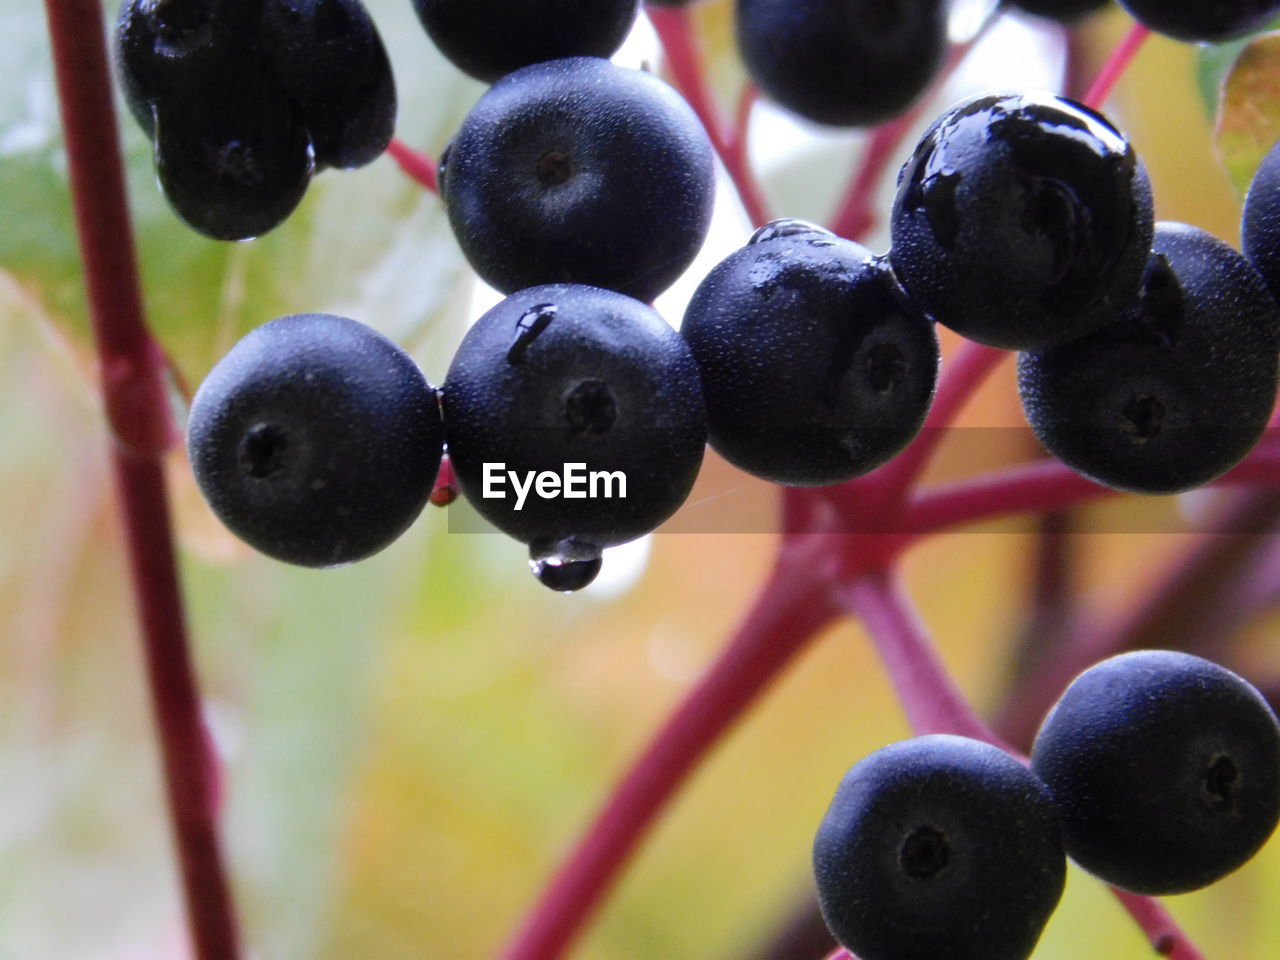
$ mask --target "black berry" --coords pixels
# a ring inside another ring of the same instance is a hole
[[[1013,0],[1013,6],[1035,15],[1064,22],[1072,22],[1090,14],[1102,10],[1110,4],[1110,0]]]
[[[769,97],[800,116],[818,123],[839,126],[860,126],[876,123],[901,113],[922,93],[939,68],[946,43],[947,4],[941,0],[737,0],[737,37],[742,59],[750,75]]]
[[[468,331],[450,367],[443,390],[449,454],[464,494],[479,513],[504,532],[529,545],[543,581],[565,573],[565,563],[595,560],[603,548],[630,540],[656,528],[681,505],[696,478],[705,445],[706,419],[696,367],[682,339],[650,307],[613,291],[574,285],[544,285],[515,293],[480,318]],[[579,466],[577,496],[564,496],[568,488],[529,489],[521,503],[510,474],[521,480],[545,473],[566,477],[569,463]],[[499,497],[485,497],[487,464],[500,478]],[[575,567],[574,578],[587,570]]]
[[[950,735],[929,735],[890,745],[861,760],[846,773],[816,835],[813,858],[819,900],[826,923],[837,940],[861,960],[1026,960],[1062,895],[1066,870],[1061,824],[1049,794],[1036,777],[1012,757],[990,744]]]
[[[880,466],[899,451],[920,431],[934,391],[940,352],[932,323],[911,304],[885,263],[864,247],[801,221],[779,221],[760,229],[749,244],[729,256],[708,275],[692,298],[681,329],[699,366],[708,413],[709,439],[714,449],[737,466],[772,482],[809,485],[841,482]]]
[[[1273,295],[1280,298],[1280,141],[1266,155],[1252,179],[1244,204],[1242,222],[1242,251],[1266,282]]]
[[[274,35],[277,50],[274,61],[284,88],[299,106],[312,139],[317,164],[346,169],[365,165],[381,155],[393,136],[396,113],[396,92],[389,62],[379,34],[360,0],[268,0],[266,29]]]
[[[1019,357],[1019,388],[1028,421],[1047,450],[1070,467],[1110,487],[1144,493],[1174,493],[1206,483],[1238,462],[1262,436],[1275,400],[1280,349],[1280,312],[1260,277],[1239,253],[1196,227],[1162,222],[1155,231],[1154,249],[1138,303],[1109,326],[1077,341]]]
[[[1068,853],[1081,866],[1110,883],[1135,892],[1160,895],[1188,892],[1215,882],[1251,858],[1272,833],[1280,816],[1280,728],[1268,704],[1246,680],[1207,660],[1174,651],[1143,651],[1116,656],[1090,668],[1074,680],[1045,720],[1033,747],[1032,768],[1045,782],[1062,812]]]
[[[1153,30],[1184,41],[1193,42],[1219,42],[1241,36],[1262,28],[1280,13],[1280,2],[1276,0],[1120,0],[1121,4],[1139,21]]]
[[[215,366],[194,397],[188,425],[188,447],[195,478],[214,511],[231,530],[259,551],[286,562],[315,567],[331,566],[362,559],[386,547],[410,525],[429,499],[441,457],[444,429],[435,392],[410,358],[390,340],[356,321],[323,313],[280,317],[249,333]]]
[[[461,248],[482,279],[506,293],[547,282],[570,282],[606,287],[649,302],[686,269],[700,248],[709,227],[714,190],[712,154],[706,134],[688,105],[667,85],[648,74],[593,58],[574,58],[533,65],[502,78],[473,108],[451,146],[444,192],[449,219]]]
[[[1010,349],[1035,349],[1079,337],[1102,326],[1137,295],[1153,230],[1151,191],[1145,169],[1128,143],[1101,115],[1051,94],[1016,93],[979,96],[955,107],[931,126],[902,172],[892,214],[892,265],[913,299],[937,321],[980,343]]]
[[[457,0],[413,0],[418,16],[434,44],[454,65],[475,78],[489,83],[515,70],[542,61],[579,56],[609,57],[620,47],[636,18],[638,0]]]

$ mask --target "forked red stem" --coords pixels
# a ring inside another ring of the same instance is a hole
[[[1151,33],[1150,29],[1139,23],[1135,23],[1104,64],[1082,101],[1088,107],[1100,111],[1128,67]]]
[[[814,560],[800,557],[778,565],[726,649],[671,716],[613,792],[585,835],[580,839],[502,956],[506,960],[552,960],[563,955],[584,927],[648,829],[678,787],[740,715],[818,631],[834,618],[836,611],[812,575]]]
[[[174,437],[164,385],[164,358],[145,325],[117,131],[102,12],[97,0],[47,0],[46,5],[90,315],[101,368],[101,386],[113,439],[112,459],[146,661],[152,707],[158,732],[171,824],[178,858],[193,949],[197,960],[235,960],[239,955],[238,933],[217,835],[218,776],[200,713],[200,701],[190,659],[161,459]]]

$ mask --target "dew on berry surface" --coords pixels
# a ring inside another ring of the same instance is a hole
[[[507,353],[507,362],[514,364],[522,362],[526,353],[540,334],[546,330],[558,312],[557,305],[545,303],[534,306],[520,316],[516,324],[516,332],[514,341]]]
[[[595,580],[602,567],[602,551],[594,545],[574,538],[568,538],[553,542],[536,542],[530,546],[530,568],[539,582],[550,589],[560,592],[572,592],[583,589]]]
[[[818,224],[799,218],[780,218],[769,222],[756,229],[748,240],[748,245],[755,244],[779,238],[813,234],[829,237],[834,236],[833,232]]]

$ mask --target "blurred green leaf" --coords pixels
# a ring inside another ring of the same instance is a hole
[[[1234,187],[1243,195],[1263,157],[1280,136],[1280,31],[1255,38],[1245,46],[1225,77],[1215,134],[1217,148]]]

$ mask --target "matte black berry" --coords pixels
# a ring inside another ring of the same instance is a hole
[[[946,44],[947,3],[942,0],[737,0],[737,39],[743,61],[752,78],[771,99],[802,117],[818,123],[837,126],[865,126],[899,115],[921,95],[940,67]]]
[[[537,62],[577,56],[609,57],[622,45],[636,17],[639,0],[457,0],[413,0],[418,16],[434,44],[455,66],[481,81],[492,82],[511,72]]]
[[[1280,141],[1265,156],[1254,176],[1244,203],[1242,222],[1242,251],[1265,280],[1273,295],[1280,299]]]
[[[1036,349],[1080,337],[1102,326],[1136,298],[1152,236],[1152,199],[1145,169],[1124,137],[1094,111],[1051,94],[1013,93],[982,96],[963,102],[934,123],[902,171],[892,214],[892,265],[913,299],[938,322],[975,341],[1008,349]]]
[[[274,36],[276,69],[287,92],[299,106],[312,139],[317,164],[346,169],[362,166],[381,156],[393,136],[396,116],[396,91],[388,57],[378,32],[360,0],[268,0],[266,28]]]
[[[1261,29],[1280,14],[1280,2],[1276,0],[1120,0],[1121,4],[1139,21],[1155,31],[1188,42],[1219,42],[1239,37]]]
[[[1013,6],[1035,15],[1063,22],[1073,22],[1109,6],[1111,0],[1013,0]]]
[[[386,547],[414,521],[431,493],[443,450],[443,428],[436,394],[411,359],[386,337],[353,320],[322,313],[281,316],[246,335],[212,370],[193,398],[188,425],[188,448],[195,477],[210,506],[229,529],[259,551],[286,562],[314,567],[332,566],[362,559]]]
[[[465,120],[451,147],[443,195],[455,236],[470,263],[484,280],[506,293],[547,282],[572,282],[609,288],[648,301],[667,288],[687,267],[703,243],[710,221],[714,191],[712,152],[703,128],[684,100],[663,82],[646,73],[593,58],[572,58],[533,65],[504,77],[481,98]]]
[[[1045,786],[1018,761],[992,745],[957,736],[931,734],[890,745],[857,762],[844,777],[815,837],[813,863],[822,914],[836,940],[862,960],[1026,960],[1063,893],[1066,869],[1061,823]]]
[[[453,360],[443,389],[450,458],[464,494],[477,511],[501,530],[532,547],[534,561],[550,559],[552,569],[570,561],[594,560],[603,548],[633,539],[655,529],[681,505],[693,484],[701,462],[706,436],[706,419],[696,366],[683,340],[649,306],[612,291],[576,285],[544,285],[515,293],[480,318],[469,330]],[[619,496],[618,477],[575,498],[531,490],[521,506],[506,473],[563,475],[567,463],[581,466],[579,482],[590,473],[624,474],[625,496]],[[485,463],[497,465],[504,478],[501,497],[485,498]],[[557,571],[538,571],[545,581]]]
[[[1260,277],[1240,254],[1198,228],[1162,222],[1155,231],[1154,250],[1137,305],[1112,324],[1084,339],[1019,357],[1019,387],[1025,415],[1045,448],[1068,466],[1108,486],[1141,493],[1172,493],[1198,486],[1227,471],[1255,446],[1268,422],[1277,391],[1277,364],[1280,359],[1280,312]]]
[[[1183,893],[1209,885],[1247,862],[1268,839],[1280,818],[1280,726],[1266,701],[1247,681],[1217,664],[1188,654],[1165,651],[1143,651],[1115,656],[1090,668],[1074,680],[1046,718],[1033,746],[1032,767],[1047,785],[1062,813],[1068,854],[1083,867],[1108,882],[1134,892],[1157,895]]]
[[[933,324],[909,301],[885,263],[863,247],[802,221],[779,221],[759,229],[751,242],[714,268],[692,297],[681,329],[699,366],[707,406],[710,443],[717,452],[744,470],[774,482],[799,485],[831,484],[868,472],[893,457],[919,432],[931,403],[939,364],[939,347]]]

